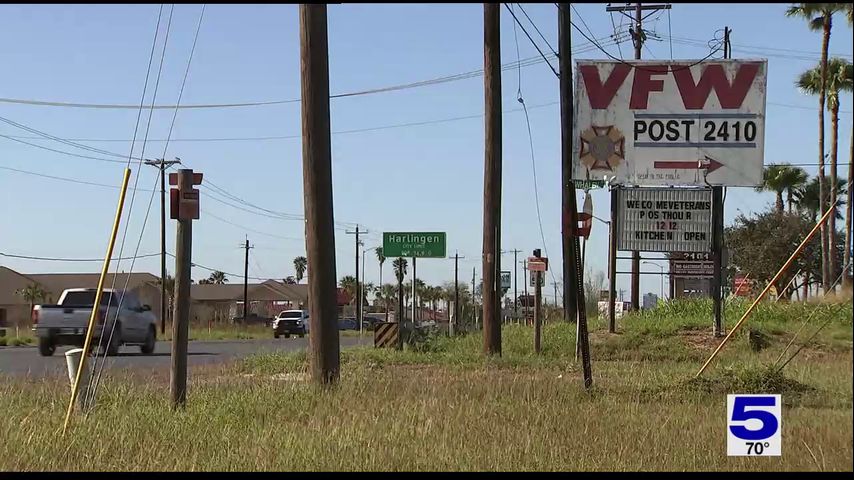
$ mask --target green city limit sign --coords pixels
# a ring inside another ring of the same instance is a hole
[[[409,258],[444,258],[446,255],[446,232],[383,232],[383,255],[390,258],[400,257]]]

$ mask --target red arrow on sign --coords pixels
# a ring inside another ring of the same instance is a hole
[[[697,170],[706,169],[708,173],[710,173],[722,167],[723,164],[705,155],[705,159],[694,161],[654,161],[654,168],[659,169],[686,169]]]

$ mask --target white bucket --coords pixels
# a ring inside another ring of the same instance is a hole
[[[68,372],[71,388],[73,388],[81,358],[84,351],[82,348],[75,348],[67,351],[65,354]],[[86,394],[89,383],[90,377],[89,369],[85,368],[80,380],[80,384],[78,388],[78,393],[77,400],[79,408],[84,411],[86,410]]]

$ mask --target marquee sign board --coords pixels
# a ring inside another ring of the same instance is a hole
[[[677,277],[711,277],[714,273],[714,263],[712,254],[709,252],[677,252],[670,255],[670,271],[672,276]]]
[[[573,153],[574,180],[612,180],[616,184],[686,186],[723,185],[730,186],[756,186],[762,183],[767,75],[767,60],[738,60],[621,61],[577,60],[574,133],[578,145]]]
[[[501,289],[505,291],[509,289],[511,285],[511,273],[513,272],[507,271],[500,271],[500,281]]]
[[[711,241],[712,225],[711,218],[712,194],[711,189],[679,189],[655,187],[620,188],[616,191],[617,205],[617,250],[660,252],[711,252]]]

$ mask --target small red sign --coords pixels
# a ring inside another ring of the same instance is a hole
[[[170,173],[168,177],[170,186],[179,186],[179,173]],[[193,173],[192,185],[200,185],[202,182],[203,174],[198,172]]]
[[[544,257],[529,257],[527,265],[529,271],[539,271],[543,272],[548,270],[548,258]]]

